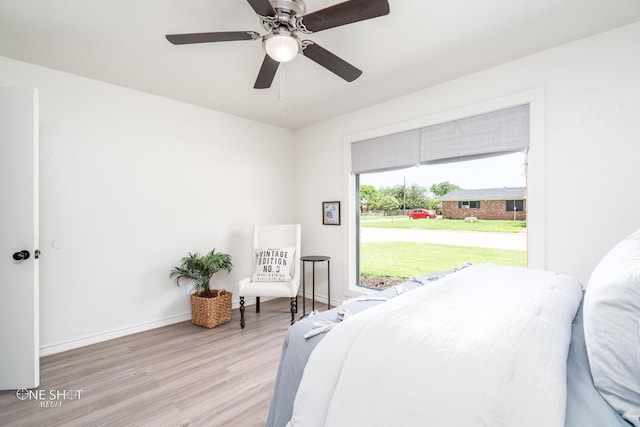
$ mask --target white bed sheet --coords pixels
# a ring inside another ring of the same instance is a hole
[[[371,309],[336,326],[316,348],[309,359],[295,402],[290,426],[445,426],[471,425],[502,426],[564,426],[566,399],[566,365],[572,322],[581,299],[581,285],[570,277],[544,271],[486,264],[470,267],[431,286],[415,290]],[[390,361],[392,374],[375,375],[383,369],[388,370]]]

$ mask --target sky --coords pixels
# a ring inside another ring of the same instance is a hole
[[[517,153],[476,160],[436,165],[420,166],[394,171],[360,175],[360,184],[371,185],[377,188],[404,185],[406,178],[406,185],[409,186],[415,183],[423,187],[429,188],[432,184],[447,181],[464,189],[477,189],[511,187],[526,187],[525,165],[525,156],[524,152]]]

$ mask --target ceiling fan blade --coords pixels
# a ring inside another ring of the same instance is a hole
[[[257,32],[251,31],[235,31],[233,32],[217,32],[201,33],[179,34],[175,34],[165,35],[168,41],[175,45],[200,43],[215,42],[237,41],[244,40],[254,40],[260,38],[260,36]]]
[[[309,58],[330,71],[347,81],[351,82],[358,78],[362,73],[362,71],[317,44],[307,40],[303,41],[303,55]]]
[[[276,13],[269,0],[247,0],[256,13],[261,16],[276,16]]]
[[[280,63],[276,61],[266,54],[254,85],[254,89],[265,89],[270,87],[272,83]]]
[[[310,32],[316,32],[343,25],[387,15],[390,11],[388,1],[386,0],[350,0],[317,11],[303,16],[301,26]]]

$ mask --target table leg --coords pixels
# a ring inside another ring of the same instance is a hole
[[[302,273],[303,293],[303,318],[306,314],[306,306],[305,302],[306,298],[305,281],[305,263],[303,260],[302,265]]]
[[[327,276],[328,286],[328,290],[327,295],[328,293],[327,302],[328,307],[329,311],[331,309],[330,296],[330,260],[328,260],[327,263]]]
[[[315,262],[312,262],[312,311],[315,311]]]

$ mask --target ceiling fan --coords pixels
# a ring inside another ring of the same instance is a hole
[[[204,33],[174,34],[166,35],[167,40],[175,45],[214,42],[253,40],[261,39],[266,54],[253,88],[260,89],[270,88],[280,63],[290,61],[298,54],[305,56],[347,81],[352,82],[361,75],[362,71],[310,40],[299,40],[298,33],[308,34],[389,14],[389,5],[387,0],[349,0],[305,15],[306,9],[303,0],[247,0],[258,16],[267,33],[263,35],[253,31],[210,32]]]

